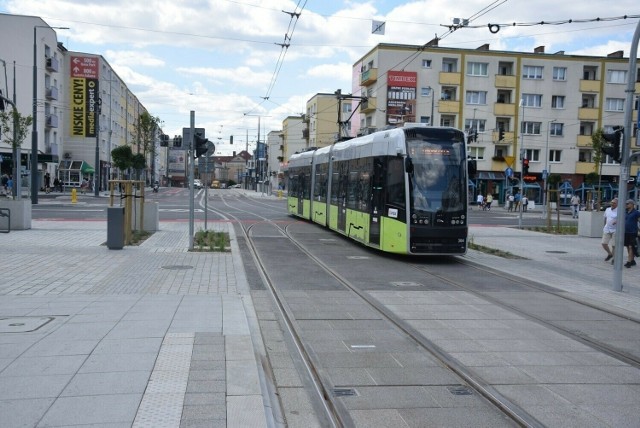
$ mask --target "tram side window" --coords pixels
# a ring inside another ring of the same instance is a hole
[[[299,190],[302,194],[302,199],[310,199],[311,188],[311,166],[304,168],[300,175],[299,182],[300,189]]]
[[[327,176],[328,164],[321,164],[316,167],[315,176],[315,186],[314,190],[313,199],[317,201],[326,202],[327,196]]]
[[[298,177],[296,172],[291,172],[289,178],[289,184],[288,195],[292,197],[296,197],[298,196],[297,191],[298,193]]]
[[[359,189],[359,172],[357,169],[356,161],[351,161],[352,164],[350,168],[349,173],[347,199],[347,207],[352,209],[356,209],[357,205]]]
[[[389,158],[387,168],[387,190],[386,199],[388,204],[401,207],[405,207],[405,187],[403,158]]]
[[[361,159],[361,168],[359,184],[359,210],[365,212],[369,211],[369,207],[371,198],[371,177],[373,169],[373,159],[371,158]]]
[[[334,205],[338,205],[339,193],[339,185],[340,181],[339,170],[338,165],[336,164],[332,173],[331,181],[332,185],[331,190],[331,199],[330,203]]]

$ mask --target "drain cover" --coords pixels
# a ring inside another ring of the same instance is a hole
[[[546,251],[546,253],[559,254],[564,254],[568,253],[566,251],[554,250],[548,250],[550,251]]]
[[[468,387],[463,385],[455,385],[447,387],[448,391],[454,395],[462,396],[463,395],[472,395],[473,391]]]
[[[334,397],[357,396],[357,393],[355,389],[351,388],[335,388],[337,389],[333,389],[332,393]]]
[[[13,317],[9,318],[0,318],[0,333],[21,333],[34,331],[42,327],[52,321],[55,317]]]
[[[164,269],[173,270],[186,270],[194,268],[192,267],[194,266],[184,265],[169,265],[161,267]]]

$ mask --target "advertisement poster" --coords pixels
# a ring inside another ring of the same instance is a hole
[[[179,148],[170,148],[168,155],[168,175],[169,175],[175,178],[177,176],[185,176],[186,168],[186,161],[187,157],[186,150]]]
[[[387,95],[386,118],[386,125],[399,126],[406,122],[416,122],[416,102],[417,72],[389,71],[387,74]]]
[[[97,57],[87,57],[71,56],[70,61],[71,121],[71,135],[82,137],[96,137],[96,123],[98,106],[99,90],[99,69]]]

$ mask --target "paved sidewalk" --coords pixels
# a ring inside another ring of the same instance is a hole
[[[31,230],[11,232],[0,237],[4,251],[0,261],[0,411],[3,427],[66,426],[153,427],[186,427],[209,426],[244,427],[272,426],[269,398],[261,371],[262,346],[254,311],[237,245],[232,238],[232,253],[206,253],[188,252],[188,223],[162,222],[160,230],[139,246],[127,246],[121,250],[106,249],[106,222],[34,221]],[[225,223],[215,223],[211,227],[233,234],[233,228]]]

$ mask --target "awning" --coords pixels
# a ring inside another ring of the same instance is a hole
[[[504,172],[480,171],[477,175],[477,179],[482,180],[504,180],[505,176]]]
[[[93,167],[87,163],[83,161],[80,169],[83,174],[93,174],[95,171]]]

